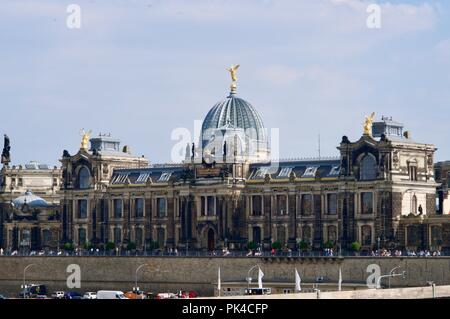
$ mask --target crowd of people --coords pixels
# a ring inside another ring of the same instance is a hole
[[[420,250],[416,251],[412,250],[408,250],[405,252],[400,251],[402,250],[393,250],[393,251],[385,249],[379,249],[381,250],[376,250],[371,252],[371,256],[388,257],[393,256],[398,257],[403,256],[407,256],[411,257],[414,256],[424,257],[437,256],[441,256],[441,251],[439,250],[429,251],[431,250]]]

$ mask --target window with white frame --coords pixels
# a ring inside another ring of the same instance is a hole
[[[291,172],[292,172],[292,167],[285,167],[281,169],[278,175],[278,178],[287,178],[289,177]]]
[[[316,173],[318,169],[318,166],[308,166],[302,176],[303,177],[315,177]]]

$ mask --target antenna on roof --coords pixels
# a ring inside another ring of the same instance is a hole
[[[320,161],[321,157],[321,139],[320,134],[319,132],[318,139],[318,158]]]

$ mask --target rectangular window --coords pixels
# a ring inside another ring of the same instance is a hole
[[[135,217],[138,218],[143,217],[144,215],[144,199],[142,198],[136,198],[135,201]]]
[[[303,194],[301,198],[301,211],[302,215],[311,215],[312,213],[312,195],[310,194]]]
[[[18,180],[18,184],[19,188],[21,186],[23,186],[23,180],[24,179],[20,178]]]
[[[366,193],[361,193],[361,214],[372,214],[373,212],[373,193],[369,192],[364,192]]]
[[[417,181],[417,167],[415,166],[409,166],[409,176],[411,181]]]
[[[201,216],[205,216],[206,215],[206,211],[205,202],[206,201],[204,196],[202,196],[200,197],[200,201],[201,209],[200,207]]]
[[[122,216],[123,204],[122,199],[115,199],[113,200],[114,208],[114,218],[122,218]]]
[[[287,213],[287,202],[286,195],[278,195],[276,196],[277,204],[277,214],[280,215],[286,215]]]
[[[87,200],[83,199],[78,201],[78,218],[81,219],[86,219],[87,217]]]
[[[210,216],[214,216],[215,214],[215,197],[213,196],[207,196],[207,215]]]
[[[117,227],[115,227],[114,230],[114,243],[116,244],[120,244],[121,242],[121,228]]]
[[[327,200],[328,214],[332,215],[336,215],[337,213],[337,194],[327,194]]]
[[[261,216],[262,214],[262,196],[258,195],[254,195],[253,197],[252,195],[252,215],[255,216]]]
[[[142,246],[143,240],[143,232],[142,228],[136,228],[135,231],[135,243],[137,248],[140,248]]]
[[[157,198],[157,217],[161,218],[166,217],[166,198]]]
[[[82,228],[81,228],[79,229],[78,230],[78,235],[79,243],[80,245],[84,245],[86,242],[86,229]]]

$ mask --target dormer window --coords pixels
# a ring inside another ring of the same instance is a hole
[[[281,169],[278,175],[279,178],[285,178],[289,177],[291,172],[292,172],[292,167],[286,167]]]
[[[158,182],[165,182],[169,181],[170,178],[172,174],[171,172],[163,172],[160,177],[159,176]]]
[[[315,177],[318,167],[319,166],[308,166],[305,171],[303,175],[301,176],[304,177]]]
[[[128,173],[118,173],[113,179],[112,184],[125,184],[126,181],[128,177]]]
[[[338,164],[337,166],[333,166],[330,171],[329,175],[332,176],[338,176],[340,172],[340,167]]]
[[[255,179],[259,179],[264,178],[267,173],[268,173],[269,169],[269,167],[259,167],[255,174],[254,174],[253,178]]]
[[[146,183],[150,175],[149,173],[141,173],[138,177],[136,181],[136,183]]]

